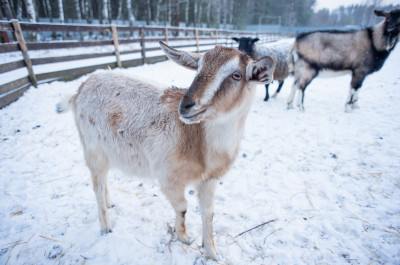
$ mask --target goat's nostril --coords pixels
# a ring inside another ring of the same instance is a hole
[[[193,107],[195,104],[195,102],[189,102],[185,103],[181,105],[181,109],[186,111]]]

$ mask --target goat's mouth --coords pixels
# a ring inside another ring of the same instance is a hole
[[[204,109],[199,111],[193,114],[191,113],[184,114],[180,114],[180,120],[187,124],[190,124],[200,122],[200,120],[196,120],[196,118],[207,111],[207,108]]]

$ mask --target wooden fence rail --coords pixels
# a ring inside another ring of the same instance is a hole
[[[61,79],[71,78],[91,72],[97,69],[138,66],[147,63],[153,63],[166,60],[166,55],[149,55],[161,49],[155,42],[163,41],[168,42],[172,47],[200,52],[208,50],[211,46],[218,45],[232,46],[231,37],[250,36],[256,36],[264,42],[276,40],[286,36],[268,33],[223,30],[204,28],[154,27],[138,27],[115,25],[90,25],[68,24],[32,23],[10,20],[12,21],[0,21],[0,32],[7,32],[10,40],[14,40],[12,43],[0,43],[0,58],[6,58],[11,54],[22,53],[22,59],[13,60],[3,63],[0,59],[0,77],[8,76],[6,83],[0,81],[0,109],[19,98],[31,85],[36,86],[41,83]],[[31,41],[33,34],[45,34],[45,32],[53,33],[54,38],[56,32],[62,32],[63,37],[69,33],[79,33],[79,37],[71,41],[63,40],[41,41]],[[78,54],[57,56],[65,51],[61,51],[55,56],[46,56],[40,55],[40,58],[29,57],[31,54],[41,50],[43,53],[65,49],[69,50],[75,48],[83,48],[84,52]],[[64,69],[52,69],[39,73],[35,73],[37,67],[59,63],[72,63],[76,66],[72,68],[68,67]],[[108,58],[105,63],[98,61],[88,65],[80,66],[78,60],[99,60]],[[99,40],[83,40],[84,32],[89,35],[97,31]],[[21,76],[14,74],[16,70],[27,69],[27,74]],[[107,51],[93,51],[93,48],[104,47]],[[113,56],[115,60],[110,61]]]

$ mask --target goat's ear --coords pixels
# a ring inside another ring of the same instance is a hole
[[[275,62],[271,57],[267,56],[255,61],[253,61],[248,64],[246,68],[246,80],[253,82],[265,84],[271,83],[273,80],[273,75],[275,68]]]
[[[388,17],[390,13],[388,12],[387,12],[380,10],[374,10],[375,15],[378,16],[384,17]]]
[[[200,59],[202,55],[200,54],[181,51],[172,48],[160,41],[160,45],[162,49],[169,59],[175,62],[180,65],[192,70],[197,70],[198,66],[198,62]]]
[[[239,38],[235,37],[232,37],[232,41],[233,40],[237,42],[239,42]]]
[[[258,39],[260,38],[255,38],[253,39],[252,40],[253,44],[254,43],[260,40]]]

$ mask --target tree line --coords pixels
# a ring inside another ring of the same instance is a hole
[[[334,26],[357,25],[370,25],[374,23],[373,9],[383,1],[381,0],[369,0],[373,3],[362,5],[343,6],[330,12],[327,8],[315,12],[313,8],[317,0],[283,0],[277,1],[269,0],[134,0],[1,0],[0,18],[15,18],[35,22],[46,21],[62,23],[68,22],[83,23],[98,23],[102,24],[119,23],[131,25],[161,25],[227,28],[236,29],[243,29],[250,24],[278,24],[284,26]],[[387,11],[397,6],[386,6]]]

